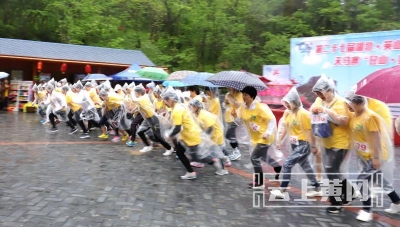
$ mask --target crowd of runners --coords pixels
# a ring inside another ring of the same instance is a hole
[[[350,92],[343,98],[336,93],[334,81],[322,75],[312,90],[318,97],[309,110],[304,109],[299,95],[294,86],[282,100],[286,110],[278,123],[270,108],[257,97],[257,91],[253,86],[248,86],[239,91],[228,87],[228,92],[220,103],[220,89],[212,87],[204,87],[202,92],[198,86],[187,87],[186,91],[169,87],[163,87],[152,82],[146,85],[131,83],[112,87],[108,80],[99,84],[95,81],[83,83],[79,81],[73,84],[68,84],[66,79],[57,82],[53,79],[33,87],[35,98],[33,105],[38,104],[38,112],[44,125],[50,125],[48,132],[56,133],[64,121],[71,135],[81,131],[80,138],[108,140],[111,134],[113,142],[132,147],[136,146],[138,136],[143,146],[140,152],[151,152],[155,146],[161,146],[166,150],[161,155],[168,156],[173,155],[179,158],[186,170],[181,179],[194,179],[198,176],[192,167],[202,168],[207,164],[213,165],[216,175],[227,175],[232,161],[240,160],[244,151],[240,148],[239,144],[247,144],[250,151],[250,159],[254,172],[254,179],[247,187],[257,190],[265,188],[262,161],[272,167],[275,179],[280,181],[280,188],[270,192],[278,198],[283,198],[289,185],[293,171],[300,171],[292,168],[298,164],[307,177],[313,189],[305,194],[309,197],[322,197],[321,183],[324,173],[329,180],[341,183],[341,195],[329,193],[330,206],[326,212],[338,213],[364,190],[354,188],[348,181],[348,158],[351,153],[357,155],[359,178],[370,181],[379,173],[383,175],[382,186],[393,203],[384,211],[397,214],[400,210],[400,199],[393,187],[393,173],[395,165],[391,114],[385,103]],[[373,219],[371,208],[371,192],[367,189],[367,197],[357,217],[361,221],[369,221]],[[99,137],[95,130],[101,130]]]

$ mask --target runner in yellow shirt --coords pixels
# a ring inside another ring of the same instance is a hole
[[[218,95],[218,89],[216,88],[205,87],[205,92],[208,97],[205,105],[207,110],[217,116],[221,116],[221,106],[220,101]]]
[[[315,140],[311,133],[311,126],[310,113],[302,107],[302,103],[295,87],[294,86],[282,100],[283,105],[287,108],[284,115],[281,119],[279,126],[277,147],[280,148],[285,136],[289,136],[290,148],[290,156],[286,158],[281,172],[282,178],[280,189],[271,191],[271,194],[279,198],[285,198],[283,193],[287,188],[290,181],[292,168],[297,164],[299,164],[310,180],[311,185],[315,187],[315,190],[307,192],[307,196],[322,196],[322,192],[320,189],[320,185],[317,180],[315,173],[308,159],[311,153],[315,154],[319,151],[315,148]]]
[[[46,106],[42,103],[45,101],[46,97],[46,93],[45,91],[40,89],[41,85],[40,87],[35,84],[32,89],[34,94],[34,101],[32,102],[32,106],[35,106],[33,105],[38,104],[37,113],[42,119],[39,121],[42,123],[46,121],[45,116],[46,118],[46,112],[45,114]]]
[[[76,96],[76,94],[71,91],[70,91],[68,86],[64,86],[61,91],[65,96],[67,105],[68,105],[70,109],[67,115],[67,116],[69,120],[65,123],[72,128],[69,134],[73,134],[79,129],[76,127],[77,123],[76,119],[72,118],[74,117],[74,113],[80,110],[81,108],[81,106],[73,102],[73,96]]]
[[[132,120],[130,128],[130,139],[126,144],[127,146],[132,147],[136,145],[135,141],[138,127],[142,124],[143,120],[143,118],[139,111],[139,107],[132,99],[132,93],[135,86],[135,82],[134,84],[133,82],[127,86],[126,91],[126,95],[124,99],[124,102],[125,108],[128,114],[131,114],[133,119]]]
[[[186,168],[187,172],[184,176],[181,176],[181,179],[195,179],[197,176],[193,170],[190,164],[189,160],[185,154],[187,146],[190,153],[192,153],[195,159],[198,159],[197,154],[199,150],[199,146],[202,142],[201,134],[201,130],[199,127],[190,116],[189,114],[180,102],[180,98],[173,89],[168,88],[162,95],[164,101],[166,105],[172,109],[171,117],[172,119],[173,128],[172,132],[166,135],[166,138],[171,139],[175,137],[179,134],[178,142],[176,145],[177,149],[176,153],[178,157]],[[214,158],[214,159],[210,156],[206,156],[200,160],[196,160],[206,163],[213,164],[217,171],[217,172],[221,172],[223,168],[221,163],[219,159]]]
[[[261,160],[266,161],[272,166],[276,172],[281,170],[281,165],[267,155],[269,147],[275,142],[276,120],[272,112],[267,105],[256,101],[257,91],[254,87],[248,86],[241,90],[244,104],[237,111],[233,108],[232,115],[237,123],[244,122],[254,148],[250,157],[254,168],[255,178],[253,182],[249,186],[250,188],[257,189],[264,189],[264,180],[263,171],[261,165]]]
[[[232,161],[240,159],[241,155],[238,145],[238,142],[236,136],[236,130],[238,126],[234,121],[234,118],[232,117],[232,113],[236,111],[243,103],[243,100],[242,93],[232,88],[228,88],[228,92],[225,97],[224,103],[225,109],[225,114],[224,114],[227,127],[225,136],[233,150],[231,155],[229,157]]]
[[[145,89],[141,84],[134,88],[135,97],[133,97],[134,102],[139,106],[139,113],[143,116],[144,120],[138,131],[138,135],[146,146],[139,152],[147,152],[152,151],[153,147],[148,141],[145,134],[148,130],[151,130],[155,140],[155,142],[159,142],[166,150],[164,154],[166,156],[171,155],[174,151],[169,143],[165,141],[161,134],[161,126],[160,121],[155,113],[154,107],[146,93]]]
[[[389,209],[385,209],[385,212],[392,213],[400,213],[400,199],[399,197],[393,188],[393,179],[394,161],[393,148],[388,131],[383,118],[373,111],[366,107],[367,98],[350,93],[346,98],[348,103],[354,111],[354,117],[351,118],[350,126],[351,130],[352,146],[356,153],[358,158],[358,162],[360,166],[360,174],[358,177],[359,180],[366,180],[370,181],[372,176],[377,177],[376,173],[381,173],[383,177],[383,188],[390,198],[392,202]],[[371,210],[371,205],[372,205],[370,196],[368,193],[368,200],[363,201],[364,208],[358,212],[357,220],[368,222],[367,221],[372,221],[373,217]]]
[[[332,213],[340,213],[342,210],[342,205],[347,205],[350,201],[353,195],[347,195],[347,187],[351,187],[343,174],[337,174],[343,172],[347,172],[348,161],[346,158],[350,146],[349,129],[349,125],[348,125],[350,113],[347,107],[346,101],[335,92],[335,83],[324,75],[317,81],[312,90],[318,97],[310,109],[312,113],[312,120],[313,134],[322,146],[316,155],[317,167],[319,166],[321,156],[323,156],[323,163],[328,180],[338,180],[342,181],[342,196],[328,196],[332,207],[327,208],[327,212]],[[317,180],[321,173],[321,169],[317,169]],[[325,136],[324,132],[329,132],[331,128],[331,134],[327,133]],[[335,195],[332,191],[329,195]],[[341,197],[344,199],[337,200]]]
[[[225,147],[224,135],[222,125],[219,120],[217,116],[203,109],[203,106],[201,102],[195,99],[194,99],[189,102],[189,105],[193,113],[194,113],[197,124],[201,127],[202,130],[206,132],[210,137],[213,142],[220,147],[221,150],[225,156],[223,160],[224,162],[224,166],[231,166],[231,163],[227,153]]]
[[[107,139],[108,135],[105,126],[106,121],[110,121],[111,124],[115,131],[115,137],[111,140],[114,142],[119,142],[120,140],[125,141],[128,139],[129,135],[126,131],[120,129],[120,125],[126,127],[124,121],[125,121],[124,117],[124,113],[122,107],[121,108],[123,98],[114,92],[108,92],[105,90],[101,90],[99,96],[103,103],[103,109],[104,109],[102,117],[100,120],[99,124],[102,130],[103,134],[98,137],[102,139]],[[119,136],[119,132],[121,132],[123,136],[121,140]]]

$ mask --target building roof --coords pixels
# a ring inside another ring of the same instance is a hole
[[[129,65],[136,63],[143,66],[156,66],[143,52],[136,50],[128,50],[109,48],[89,46],[58,43],[23,40],[0,38],[0,55],[8,56],[36,58],[41,59],[75,61],[84,62],[103,63]]]

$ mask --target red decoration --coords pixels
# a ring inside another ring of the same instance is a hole
[[[37,69],[40,73],[41,72],[43,65],[43,64],[40,60],[37,64]]]
[[[85,68],[85,72],[88,74],[92,73],[91,72],[91,66],[90,65],[86,65]]]
[[[64,63],[61,65],[61,69],[60,69],[63,75],[67,70],[67,65],[68,64]]]

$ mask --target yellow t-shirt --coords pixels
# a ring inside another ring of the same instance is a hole
[[[39,98],[38,103],[40,103],[42,101],[44,101],[46,97],[47,93],[46,91],[38,91],[37,95],[38,93],[38,100]]]
[[[217,123],[217,116],[203,109],[201,109],[197,118],[199,122],[199,124],[203,131],[212,126],[213,128],[211,135],[211,140],[217,144],[218,145],[222,145],[224,142],[224,137],[222,129],[220,124]]]
[[[163,113],[167,111],[168,111],[166,106],[163,100],[161,100],[155,99],[154,103],[155,111],[158,113]]]
[[[219,116],[221,113],[221,107],[219,99],[216,97],[214,98],[213,98],[209,100],[208,101],[208,107],[209,105],[208,111],[216,115],[217,116]]]
[[[290,138],[291,136],[290,141],[294,142],[295,141],[308,141],[309,137],[309,135],[305,134],[305,130],[311,130],[311,126],[310,113],[306,110],[304,108],[300,108],[296,113],[289,112],[286,114],[285,123],[287,125],[289,132]]]
[[[102,102],[97,93],[95,89],[93,88],[89,91],[89,95],[91,99],[93,102],[94,103],[99,103],[94,105],[96,106],[94,107],[99,108],[102,106],[98,105],[102,103]]]
[[[234,121],[234,119],[231,113],[234,108],[234,107],[233,103],[230,103],[227,107],[225,111],[225,122],[229,123]],[[238,92],[233,95],[234,97],[234,101],[241,104],[243,103],[243,97],[241,92]],[[228,92],[227,96],[229,94]]]
[[[275,138],[275,134],[273,134],[266,139],[262,138],[262,135],[267,129],[269,121],[273,120],[274,116],[272,112],[267,105],[257,102],[253,102],[248,110],[244,105],[238,109],[238,115],[245,124],[248,130],[251,140],[253,144],[272,144]]]
[[[187,146],[195,146],[200,144],[201,142],[201,130],[199,127],[189,115],[186,110],[182,105],[177,103],[174,107],[172,111],[172,122],[174,126],[179,125],[181,125],[180,138]]]
[[[154,116],[154,108],[148,96],[146,95],[145,95],[138,98],[139,102],[139,106],[140,110],[139,110],[143,117],[145,118],[149,118],[153,116]]]
[[[349,130],[349,126],[338,126],[330,122],[330,125],[334,134],[330,137],[326,138],[321,138],[325,148],[332,149],[330,148],[343,149],[349,149],[350,145],[350,141],[349,136],[350,132]],[[347,104],[343,99],[339,98],[336,101],[331,107],[328,105],[322,102],[322,101],[323,100],[318,97],[315,102],[314,105],[319,106],[323,106],[327,108],[330,107],[331,110],[342,116],[346,116],[349,117],[350,113],[348,109]]]
[[[392,119],[390,110],[386,104],[378,100],[370,98],[368,98],[368,108],[373,111],[375,112],[380,116],[381,116],[387,125],[388,129],[392,131]]]
[[[78,104],[73,102],[72,100],[77,96],[77,94],[72,92],[67,92],[66,95],[66,102],[68,106],[69,106],[71,110],[75,112],[76,111],[77,111],[82,108],[81,105]]]
[[[62,88],[61,87],[57,87],[53,90],[57,92],[62,93]]]
[[[353,116],[351,119],[350,125],[352,132],[353,144],[353,148],[359,156],[367,160],[371,159],[373,152],[372,148],[377,145],[373,143],[372,133],[377,132],[375,133],[380,133],[381,137],[385,135],[381,131],[381,120],[378,114],[372,111],[367,109],[364,113],[359,116]],[[381,142],[382,146],[383,158],[387,160],[387,152],[386,148],[385,143]],[[384,141],[386,139],[381,138],[381,141]]]
[[[123,98],[115,93],[114,92],[110,92],[108,95],[108,100],[103,102],[103,103],[106,107],[106,110],[109,111],[117,108],[120,107],[123,100]]]

